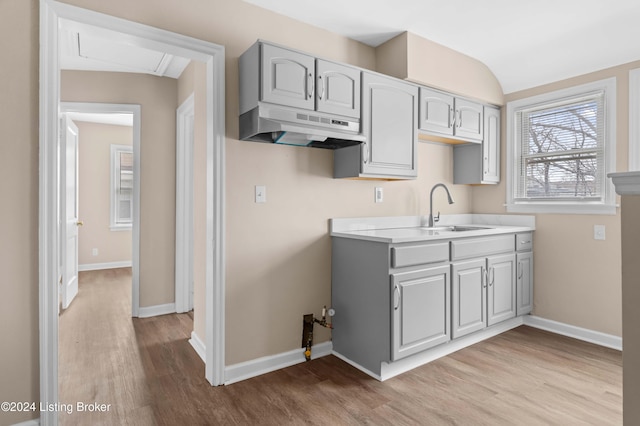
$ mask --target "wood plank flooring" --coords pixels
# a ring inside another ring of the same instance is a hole
[[[204,380],[204,365],[188,343],[193,319],[186,313],[143,319],[130,319],[130,269],[81,272],[79,295],[60,319],[60,402],[74,405],[73,414],[60,413],[59,419],[63,425],[432,425],[622,425],[622,361],[620,352],[523,326],[381,383],[369,377],[335,357],[329,356],[227,386],[212,387]],[[78,412],[75,408],[76,402],[112,404],[108,412]]]

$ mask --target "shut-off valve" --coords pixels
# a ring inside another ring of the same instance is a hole
[[[303,317],[303,324],[302,347],[306,349],[304,353],[306,361],[311,361],[311,348],[313,344],[313,329],[315,322],[326,328],[333,329],[332,324],[328,322],[326,318],[327,314],[331,317],[335,313],[333,309],[327,309],[325,305],[322,310],[322,314],[321,319],[315,318],[313,314],[305,314]]]

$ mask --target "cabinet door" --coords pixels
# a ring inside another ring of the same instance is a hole
[[[424,131],[439,133],[445,135],[453,135],[454,105],[454,97],[450,95],[423,87],[420,90],[420,109],[419,128]]]
[[[452,338],[457,338],[485,328],[486,324],[486,284],[485,280],[486,264],[485,258],[466,261],[452,264]]]
[[[498,323],[516,316],[516,296],[515,273],[515,254],[502,255],[489,257],[487,261],[488,301],[487,306],[488,310],[487,321],[488,326]]]
[[[391,175],[407,177],[413,177],[417,176],[416,161],[416,146],[418,113],[418,90],[417,86],[377,74],[363,73],[362,81],[363,99],[362,129],[366,139],[362,146],[362,170],[363,174],[382,175]]]
[[[360,70],[355,68],[318,59],[316,63],[316,107],[317,111],[341,115],[354,118],[360,118],[360,91],[361,85],[360,74]]]
[[[315,106],[314,94],[315,68],[315,58],[303,54],[263,43],[261,62],[261,100],[270,103],[313,110]]]
[[[392,275],[393,310],[392,317],[392,360],[397,360],[440,344],[450,340],[450,324],[449,320],[450,292],[449,265],[428,269],[396,274]]]
[[[481,104],[463,99],[455,98],[455,126],[454,135],[461,138],[478,141],[482,141],[483,137],[483,129],[484,125],[483,116],[483,107]]]
[[[500,180],[500,110],[494,107],[484,106],[484,136],[482,145],[483,165],[483,170],[482,183],[498,183]]]
[[[531,312],[533,308],[533,252],[517,253],[517,283],[516,287],[517,301],[517,314],[518,316],[527,314]]]

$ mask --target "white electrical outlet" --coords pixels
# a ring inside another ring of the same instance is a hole
[[[99,250],[98,252],[98,248],[93,248],[92,251],[92,256],[98,256]]]
[[[594,225],[594,239],[597,240],[605,240],[606,235],[605,234],[605,226],[603,225]]]
[[[383,201],[383,188],[381,187],[375,187],[375,202],[378,203],[382,203]]]
[[[266,203],[266,186],[262,185],[256,185],[255,188],[255,203]]]

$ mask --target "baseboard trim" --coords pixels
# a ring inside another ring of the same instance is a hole
[[[38,418],[39,419],[34,419],[18,423],[17,423],[12,426],[39,426],[40,424],[40,419]]]
[[[192,331],[191,336],[189,340],[189,342],[195,351],[199,356],[206,365],[206,347],[202,340],[199,337],[195,332],[196,331]]]
[[[163,315],[169,314],[176,313],[175,303],[170,303],[168,304],[158,305],[146,307],[140,307],[138,313],[138,318],[146,318]]]
[[[524,324],[528,326],[540,329],[591,343],[621,351],[623,345],[622,338],[620,337],[567,324],[531,315],[524,316]]]
[[[251,378],[294,365],[305,362],[304,351],[302,347],[291,351],[271,356],[263,357],[225,367],[225,379],[224,384],[227,385]],[[324,342],[312,346],[312,359],[315,359],[332,354],[332,342]]]
[[[78,264],[78,271],[88,271],[109,269],[129,267],[132,267],[132,261],[120,261],[116,262],[112,262],[89,264]]]

